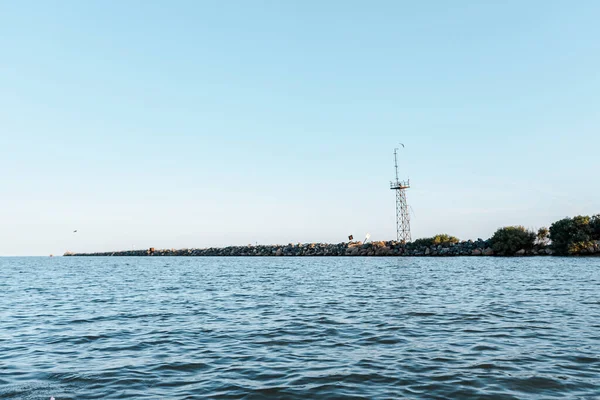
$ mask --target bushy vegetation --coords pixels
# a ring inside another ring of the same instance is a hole
[[[433,244],[436,245],[443,244],[441,245],[450,244],[455,244],[459,243],[460,240],[456,237],[446,234],[439,234],[433,237]]]
[[[446,246],[451,244],[455,244],[459,242],[459,238],[446,234],[438,234],[433,237],[429,238],[421,238],[412,242],[413,247],[430,247],[433,245],[437,246],[438,245]]]
[[[593,241],[600,240],[600,214],[591,217],[587,216],[578,216],[571,218],[565,218],[555,222],[551,226],[549,230],[553,249],[558,255],[577,254],[582,252],[586,249],[593,245]]]
[[[432,239],[433,238],[419,238],[410,243],[409,242],[410,247],[416,247],[414,248],[425,247],[429,247],[433,244]]]
[[[590,227],[592,231],[592,236],[593,240],[600,240],[600,214],[596,214],[590,218]]]
[[[548,228],[543,226],[535,231],[521,226],[510,226],[499,228],[489,240],[483,241],[479,238],[477,242],[470,241],[462,242],[456,237],[446,234],[440,234],[430,237],[417,239],[412,242],[406,244],[406,249],[418,252],[428,247],[434,252],[430,254],[439,255],[492,254],[500,256],[513,256],[517,254],[530,255],[545,254],[568,255],[600,255],[600,214],[590,216],[578,216],[571,218],[565,218],[555,222]],[[447,250],[436,254],[434,247],[441,246]]]
[[[533,248],[536,238],[536,233],[526,229],[522,226],[509,226],[498,229],[494,234],[490,240],[492,245],[492,248],[496,254],[510,256],[515,255],[520,250],[529,250]]]

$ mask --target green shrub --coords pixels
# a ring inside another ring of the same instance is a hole
[[[600,214],[599,214],[592,216],[590,220],[590,226],[592,233],[592,239],[595,240],[600,240]]]
[[[550,228],[550,237],[554,251],[559,255],[576,254],[581,248],[586,247],[589,242],[594,238],[598,221],[597,215],[592,218],[588,216],[577,216],[573,218],[565,218],[553,223]]]
[[[431,247],[429,246],[433,245],[433,238],[422,238],[414,240],[411,244],[412,245],[411,247],[419,248],[420,247]]]
[[[433,240],[433,244],[436,245],[442,244],[443,245],[452,244],[456,244],[460,241],[459,240],[458,238],[447,234],[438,234],[432,238]]]
[[[443,245],[455,244],[459,242],[459,239],[453,236],[446,234],[439,234],[435,236],[430,238],[424,238],[416,239],[413,243],[412,241],[412,246],[416,248],[423,247],[430,247],[433,245]]]
[[[590,241],[584,242],[586,241],[581,241],[583,242],[577,242],[569,244],[568,250],[568,254],[572,254],[573,255],[577,254],[586,253],[588,250],[588,248],[593,248],[594,243]]]
[[[521,249],[528,250],[533,248],[536,237],[535,233],[526,229],[522,226],[511,226],[498,229],[494,234],[490,240],[492,245],[492,248],[496,254],[511,256]]]

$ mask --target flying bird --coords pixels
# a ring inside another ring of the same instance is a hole
[[[72,232],[75,233],[79,231],[75,230]]]

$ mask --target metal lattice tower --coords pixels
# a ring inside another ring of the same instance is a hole
[[[410,223],[410,219],[406,197],[406,191],[410,186],[410,181],[400,181],[398,173],[397,152],[398,148],[394,148],[395,170],[395,181],[390,182],[390,189],[391,189],[396,191],[396,219],[397,241],[404,243],[411,242]]]

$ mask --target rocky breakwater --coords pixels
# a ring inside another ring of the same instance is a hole
[[[233,246],[218,248],[163,249],[131,250],[95,253],[76,253],[66,252],[64,256],[433,256],[441,257],[448,256],[492,256],[501,254],[495,254],[489,241],[479,239],[475,241],[471,240],[453,243],[424,246],[412,243],[405,244],[394,241],[384,241],[364,243],[360,242],[350,242],[334,244],[320,243],[277,245],[263,245]],[[552,255],[550,248],[537,246],[530,250],[523,250],[516,253],[520,256]]]
[[[506,254],[500,254],[494,251],[490,240],[477,239],[476,241],[471,240],[454,243],[449,243],[425,245],[420,245],[417,243],[409,243],[404,246],[402,255],[409,256],[499,256],[503,256]],[[517,256],[542,256],[551,255],[554,253],[548,246],[538,245],[529,250],[522,249],[515,254]]]

